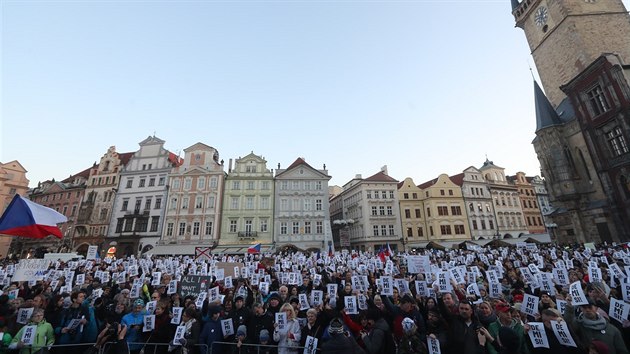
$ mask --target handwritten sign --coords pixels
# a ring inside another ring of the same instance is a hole
[[[11,281],[15,282],[16,281],[43,280],[45,274],[50,265],[51,260],[47,259],[21,259],[16,268]]]

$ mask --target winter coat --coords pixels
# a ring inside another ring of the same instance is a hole
[[[280,330],[276,327],[273,333],[273,340],[278,343],[278,354],[296,354],[301,351],[295,347],[298,347],[300,342],[301,336],[301,330],[297,319],[292,319],[287,321],[284,329]]]
[[[43,320],[36,324],[35,336],[32,346],[23,347],[19,352],[21,354],[27,354],[34,353],[44,347],[53,345],[55,342],[55,336],[54,331],[52,327],[49,323]],[[27,326],[21,328],[11,342],[11,346],[15,345],[22,340],[23,333]],[[26,326],[31,325],[35,325],[35,323],[31,322]]]
[[[334,334],[328,341],[324,342],[321,346],[321,354],[365,354],[365,352],[352,337],[349,337],[344,334]]]

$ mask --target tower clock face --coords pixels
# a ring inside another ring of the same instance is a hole
[[[541,27],[546,24],[548,17],[548,11],[545,7],[541,7],[536,10],[534,19],[537,26]]]

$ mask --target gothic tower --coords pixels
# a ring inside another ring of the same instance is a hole
[[[630,63],[630,22],[628,14],[621,0],[521,0],[512,0],[512,10],[517,26],[524,30],[530,48],[544,89],[552,104],[557,107],[565,96],[560,87],[568,82],[604,53],[617,53],[625,63]]]
[[[630,202],[630,191],[623,197],[623,191],[616,191],[615,181],[630,175],[630,149],[616,149],[606,137],[613,131],[625,147],[625,137],[630,135],[628,120],[630,116],[630,92],[628,88],[628,74],[623,74],[630,61],[630,17],[621,0],[511,0],[516,26],[524,30],[545,92],[535,82],[536,136],[533,142],[555,211],[552,216],[554,232],[560,242],[597,242],[625,240],[630,237],[628,223],[623,221]]]

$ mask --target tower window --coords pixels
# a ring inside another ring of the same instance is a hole
[[[607,139],[611,150],[614,156],[619,156],[628,153],[629,151],[625,138],[622,133],[621,128],[617,126],[607,133],[606,134]]]
[[[594,117],[599,115],[607,111],[611,108],[605,97],[604,92],[600,85],[596,85],[596,86],[586,93],[592,110],[594,114]]]

